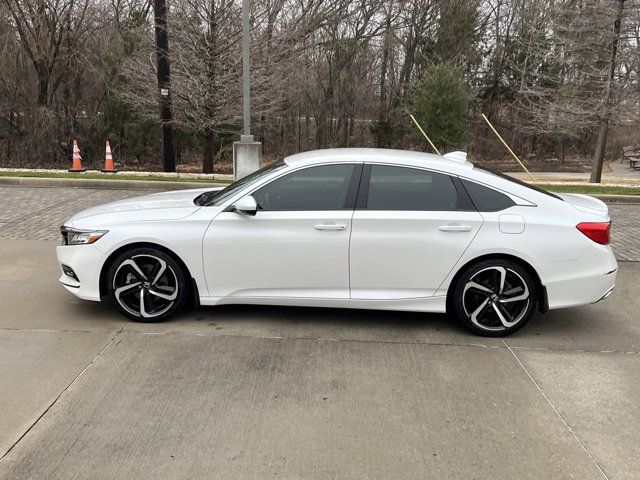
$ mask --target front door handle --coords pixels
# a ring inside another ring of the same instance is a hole
[[[452,225],[443,225],[438,227],[439,230],[445,232],[468,232],[472,230],[472,226],[466,225],[456,225],[450,224]]]
[[[328,231],[341,231],[346,229],[346,225],[342,224],[319,224],[314,226],[315,230]]]

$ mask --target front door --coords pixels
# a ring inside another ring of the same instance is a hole
[[[476,235],[483,221],[481,216],[458,188],[462,188],[451,176],[422,169],[382,165],[365,166],[357,208],[353,216],[350,252],[351,272],[351,299],[402,299],[432,297]]]
[[[222,212],[213,220],[204,237],[203,257],[208,288],[212,297],[269,297],[345,299],[349,297],[349,241],[356,190],[362,168],[361,164],[347,164],[343,163],[302,168],[277,178],[252,193],[259,207],[255,217],[229,211]]]

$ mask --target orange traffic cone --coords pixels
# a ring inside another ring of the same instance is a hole
[[[81,160],[81,158],[79,148],[76,140],[74,140],[73,147],[73,161],[72,168],[67,171],[72,172],[83,172],[87,170],[87,169],[82,167]]]
[[[106,151],[105,166],[102,170],[103,173],[116,173],[117,171],[114,165],[109,141],[106,141]]]

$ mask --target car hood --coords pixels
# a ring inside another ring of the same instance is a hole
[[[580,194],[555,193],[560,197],[575,208],[581,211],[605,215],[608,215],[608,208],[606,204],[600,200],[591,196]]]
[[[204,192],[220,190],[222,188],[205,188],[173,191],[157,193],[124,199],[104,204],[81,211],[75,215],[64,224],[78,227],[80,223],[85,224],[98,222],[102,224],[115,222],[119,223],[144,221],[177,220],[191,215],[201,207],[194,204],[194,199]]]

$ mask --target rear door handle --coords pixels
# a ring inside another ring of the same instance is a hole
[[[445,232],[468,232],[472,230],[472,226],[468,225],[443,225],[438,227],[439,230]]]
[[[346,229],[346,225],[344,224],[319,224],[314,226],[315,230],[328,231],[341,231]]]

